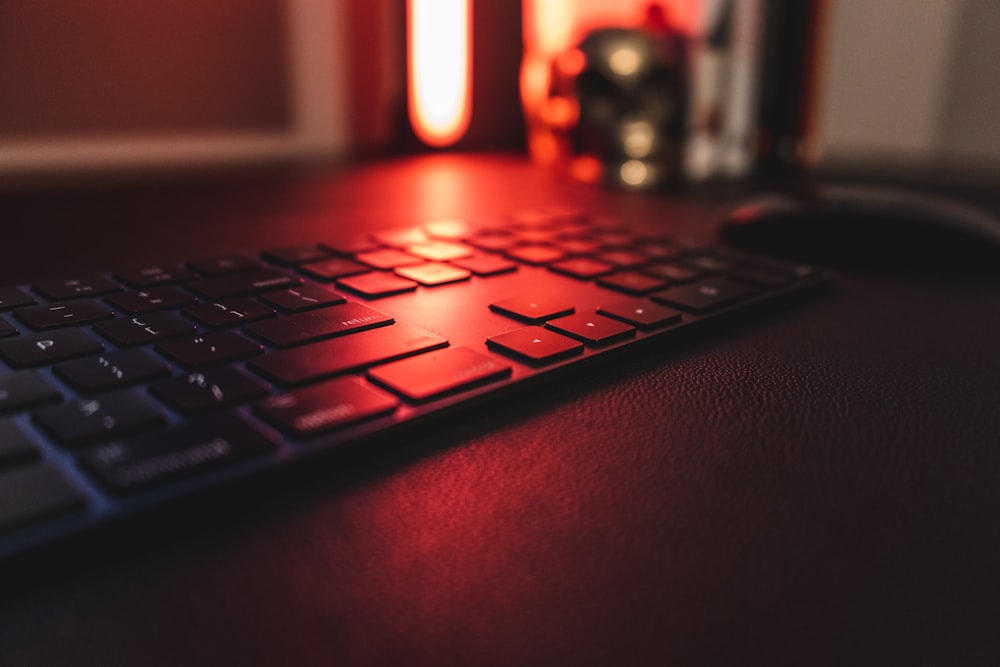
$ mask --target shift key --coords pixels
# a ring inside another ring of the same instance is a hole
[[[392,412],[400,404],[398,398],[355,377],[341,377],[289,393],[263,400],[254,407],[257,414],[292,436],[301,438],[348,426],[357,422]]]
[[[448,345],[447,339],[407,323],[397,323],[391,325],[285,350],[268,353],[250,362],[249,368],[269,379],[284,385],[295,385],[339,374],[357,370],[380,363],[391,361]]]

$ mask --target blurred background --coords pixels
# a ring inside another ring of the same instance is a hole
[[[173,0],[169,3],[138,3],[127,0],[6,0],[0,3],[0,188],[102,174],[113,179],[138,170],[183,170],[208,166],[335,164],[425,150],[407,114],[407,9],[405,0]],[[1000,4],[994,0],[747,0],[733,4],[716,0],[670,0],[658,3],[702,57],[722,29],[727,57],[712,66],[704,57],[691,63],[692,106],[710,89],[745,97],[736,109],[747,129],[750,162],[732,169],[704,168],[697,178],[741,178],[755,173],[770,160],[837,170],[924,171],[986,183],[1000,183],[1000,69],[997,65]],[[531,151],[524,59],[555,33],[574,41],[565,17],[586,13],[610,25],[641,16],[648,2],[539,0],[496,2],[471,0],[471,120],[452,150]],[[774,135],[774,112],[767,105],[783,108],[792,144]]]

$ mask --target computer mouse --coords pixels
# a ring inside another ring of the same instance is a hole
[[[876,270],[904,270],[932,273],[1000,274],[1000,219],[981,209],[946,197],[900,189],[870,186],[827,186],[804,193],[763,192],[729,209],[722,220],[720,231],[727,242],[740,248],[835,268],[864,268]]]

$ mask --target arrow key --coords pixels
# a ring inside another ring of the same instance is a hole
[[[487,339],[487,345],[491,348],[537,365],[552,363],[561,359],[583,353],[583,345],[576,341],[538,326],[532,326],[491,337]]]
[[[648,300],[635,298],[618,301],[609,305],[599,307],[597,312],[601,314],[633,325],[643,330],[652,330],[679,323],[682,318],[682,314],[671,308],[654,303]]]
[[[490,309],[501,314],[523,320],[533,324],[540,324],[546,320],[574,313],[573,304],[564,302],[560,298],[543,295],[528,295],[509,298],[489,304]]]
[[[547,328],[581,341],[590,346],[602,346],[635,336],[635,328],[627,324],[595,314],[580,313],[575,315],[559,318],[545,323]]]

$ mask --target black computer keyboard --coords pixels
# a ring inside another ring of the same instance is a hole
[[[229,255],[0,288],[0,558],[24,553],[156,507],[324,453],[382,438],[402,440],[407,428],[456,407],[467,407],[542,379],[558,382],[558,371],[617,352],[666,343],[705,324],[740,321],[730,316],[821,289],[829,279],[818,270],[630,231],[621,221],[567,211],[544,211],[505,216],[493,224],[442,221],[350,239],[266,250],[256,257]]]

